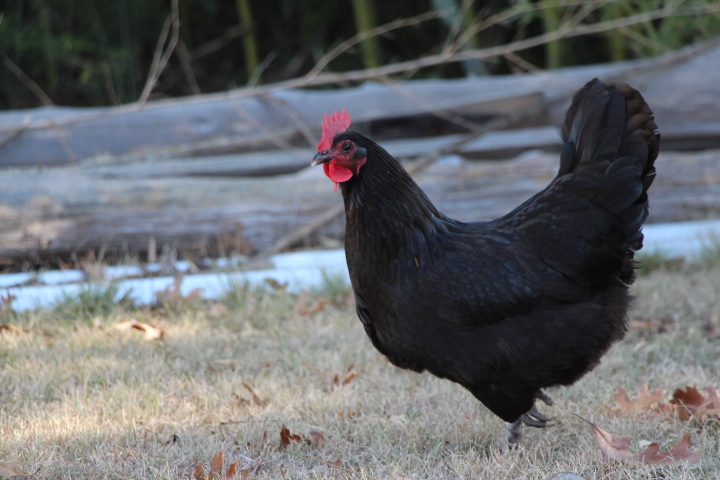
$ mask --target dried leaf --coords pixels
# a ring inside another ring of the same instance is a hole
[[[29,477],[33,475],[22,470],[17,466],[13,464],[8,464],[0,462],[0,478],[9,478],[18,477],[25,478]]]
[[[212,458],[211,463],[209,477],[211,479],[219,479],[222,475],[224,464],[224,452],[220,451]]]
[[[357,373],[354,371],[348,373],[343,377],[342,381],[342,385],[346,385],[350,383],[357,377]]]
[[[258,461],[254,467],[247,468],[240,471],[240,476],[241,480],[248,480],[248,478],[252,475],[256,475],[258,471],[262,465],[263,461]]]
[[[350,365],[342,375],[336,374],[333,376],[333,380],[332,382],[333,386],[343,386],[347,385],[353,381],[357,377],[357,373],[354,369],[354,365]]]
[[[337,459],[333,462],[328,462],[327,465],[332,469],[342,470],[343,466],[343,462],[339,459]]]
[[[24,333],[22,328],[12,324],[0,324],[0,333],[5,332],[9,334],[20,334]]]
[[[608,460],[631,461],[652,464],[695,463],[699,462],[699,454],[690,450],[691,444],[690,435],[686,433],[676,446],[666,452],[661,451],[658,443],[650,443],[643,451],[638,454],[633,454],[630,450],[630,438],[610,433],[587,420],[577,415],[581,419],[591,425],[595,439],[601,452],[603,459]]]
[[[620,386],[615,395],[615,399],[621,414],[628,415],[646,412],[652,407],[660,402],[665,396],[665,390],[659,389],[649,391],[647,384],[643,384],[640,389],[638,396],[635,400],[631,400],[625,390]]]
[[[324,434],[318,431],[311,431],[309,435],[309,437],[308,442],[312,445],[316,447],[321,447],[325,442],[325,438]]]
[[[299,442],[303,439],[301,436],[296,434],[292,434],[287,427],[283,425],[280,432],[280,449],[284,449],[293,442]]]
[[[288,282],[280,282],[272,278],[269,278],[265,279],[265,284],[266,284],[276,291],[283,291],[287,290],[288,286]]]
[[[164,336],[164,332],[162,329],[131,319],[130,320],[118,322],[114,326],[115,329],[120,331],[129,330],[136,330],[144,333],[144,340],[155,340],[160,339]]]
[[[703,421],[711,417],[716,417],[720,418],[720,398],[716,390],[712,388],[704,388],[705,396],[695,387],[689,386],[684,389],[676,389],[670,402],[675,408],[678,415],[681,420],[688,421],[692,419]]]
[[[327,301],[323,299],[313,299],[302,293],[296,304],[295,313],[300,316],[311,317],[325,310],[327,306]]]
[[[252,403],[259,407],[264,407],[269,404],[269,400],[266,400],[259,397],[253,388],[250,384],[246,382],[242,382],[243,387],[250,393],[251,397]]]
[[[194,473],[193,476],[195,480],[206,480],[206,477],[204,473],[204,465],[199,463],[195,465]]]
[[[230,480],[236,476],[238,472],[238,468],[237,463],[232,463],[228,468],[225,476],[226,480]]]
[[[639,457],[642,462],[650,464],[663,464],[686,463],[697,463],[700,459],[699,453],[690,450],[691,444],[691,438],[689,433],[685,433],[682,438],[675,447],[665,452],[661,451],[659,445],[655,443],[650,444],[644,451],[640,453]]]
[[[358,412],[348,409],[346,410],[342,410],[338,412],[338,416],[343,420],[348,419],[346,420],[351,420],[358,416]]]
[[[614,434],[607,431],[590,422],[591,427],[602,456],[606,460],[627,460],[632,459],[633,455],[629,450],[631,440],[630,438]]]

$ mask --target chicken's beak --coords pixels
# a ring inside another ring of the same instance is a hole
[[[311,163],[311,166],[315,166],[326,163],[333,159],[335,157],[328,151],[324,151],[326,152],[321,152],[316,154],[313,159]]]

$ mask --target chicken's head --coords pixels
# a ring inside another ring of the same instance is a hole
[[[367,162],[367,150],[359,145],[350,138],[345,138],[342,134],[350,127],[351,119],[344,109],[342,113],[336,112],[330,116],[324,115],[321,140],[317,148],[317,152],[312,161],[313,166],[321,164],[327,177],[335,183],[335,190],[339,184],[348,181],[355,175],[359,174],[360,168]]]

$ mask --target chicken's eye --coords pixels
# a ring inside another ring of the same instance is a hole
[[[352,149],[352,143],[348,142],[346,142],[343,146],[343,151],[346,152],[350,152]]]

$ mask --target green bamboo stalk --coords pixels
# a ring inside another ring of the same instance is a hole
[[[546,68],[551,69],[558,68],[567,63],[568,52],[563,41],[557,41],[548,42],[545,47],[546,55]],[[545,33],[556,31],[560,27],[562,15],[562,11],[561,7],[547,8],[542,10],[542,18]]]
[[[608,45],[610,60],[614,62],[624,60],[627,52],[626,43],[627,41],[624,36],[617,31],[609,31],[604,34]],[[612,2],[600,8],[600,13],[602,21],[608,21],[621,17],[625,14],[629,15],[633,12],[628,12],[624,9],[622,4],[616,2]]]
[[[39,16],[39,25],[42,37],[43,53],[43,61],[45,65],[45,73],[47,82],[47,86],[50,91],[54,91],[57,84],[58,79],[56,58],[53,54],[53,36],[50,23],[50,19],[49,8],[43,4]]]
[[[370,30],[375,27],[375,18],[372,0],[353,0],[353,6],[355,17],[356,29],[359,33]],[[381,66],[381,59],[379,42],[377,37],[373,36],[364,40],[360,43],[363,60],[365,68],[375,68]]]
[[[245,65],[247,79],[251,79],[255,73],[259,64],[258,58],[257,43],[250,0],[236,0],[236,6],[241,24],[246,30],[243,36],[243,42]]]

